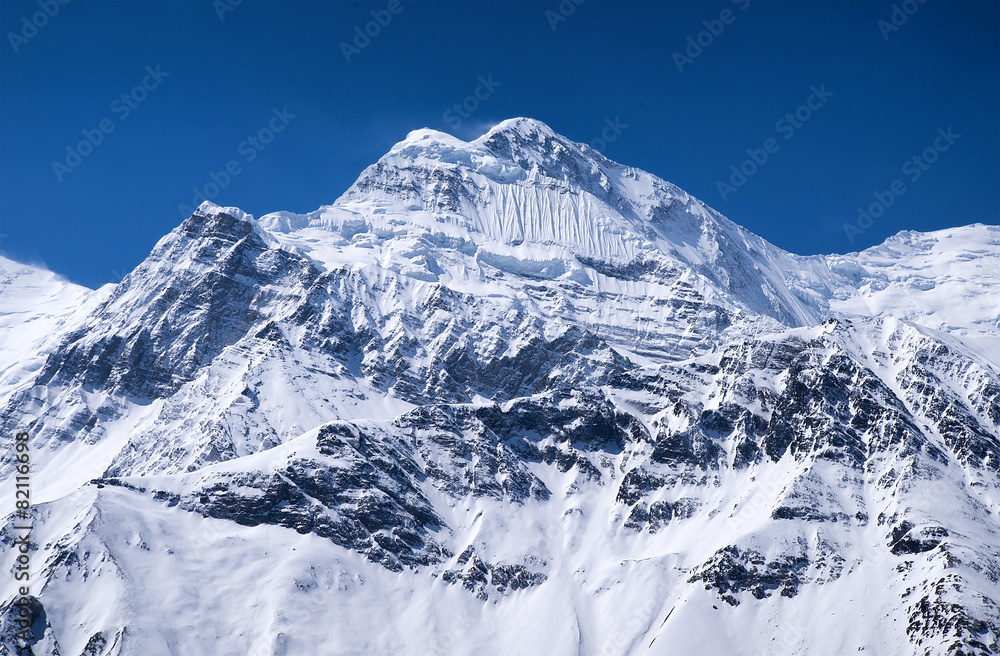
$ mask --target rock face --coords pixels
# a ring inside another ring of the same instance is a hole
[[[29,267],[0,260],[0,403],[5,441],[19,429],[31,432],[34,509],[31,643],[4,624],[0,648],[19,655],[521,653],[988,654],[1000,652],[1000,321],[1000,229],[979,225],[928,234],[904,233],[865,253],[803,258],[779,250],[663,180],[613,162],[529,119],[513,119],[468,143],[431,130],[416,131],[368,169],[336,203],[309,214],[250,215],[207,203],[158,243],[149,257],[114,288],[89,292]],[[5,490],[13,490],[14,450],[0,458]],[[5,618],[18,592],[10,579],[0,584]],[[16,555],[9,528],[0,544],[7,563]]]

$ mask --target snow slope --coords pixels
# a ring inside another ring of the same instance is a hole
[[[901,232],[880,245],[850,256],[828,256],[832,269],[845,273],[854,283],[854,287],[844,286],[830,302],[831,309],[839,314],[856,314],[866,316],[890,316],[910,320],[923,326],[948,333],[961,339],[963,343],[1000,367],[1000,306],[996,301],[996,290],[1000,277],[1000,226],[976,224],[928,233]]]
[[[859,254],[800,257],[772,246],[664,180],[616,163],[530,119],[511,119],[471,143],[428,129],[410,133],[332,204],[305,215],[278,212],[256,219],[237,209],[203,204],[114,289],[87,291],[40,270],[0,260],[0,399],[5,440],[23,428],[31,431],[36,526],[32,559],[35,631],[28,646],[10,632],[14,580],[0,580],[0,645],[40,655],[305,654],[986,654],[999,650],[1000,512],[1000,228],[980,224],[924,234],[904,233]],[[13,508],[11,448],[0,460],[0,508]],[[4,562],[12,562],[14,532],[8,521],[0,545]]]
[[[0,351],[4,354],[0,376],[0,385],[6,388],[29,382],[32,373],[38,370],[53,347],[52,337],[71,329],[92,307],[101,294],[71,283],[44,269],[18,263],[0,256]]]

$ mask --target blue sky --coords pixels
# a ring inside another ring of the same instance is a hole
[[[499,120],[519,115],[538,118],[569,138],[602,146],[607,156],[668,179],[782,248],[803,254],[860,250],[904,229],[929,230],[975,222],[1000,223],[1000,6],[996,1],[816,2],[745,0],[719,2],[483,1],[289,2],[218,0],[176,1],[3,0],[0,9],[0,254],[42,264],[88,287],[115,280],[142,260],[159,238],[182,221],[180,205],[191,205],[196,189],[215,193],[213,200],[258,215],[277,210],[305,212],[335,200],[360,173],[412,129],[431,126],[471,140]],[[374,18],[369,42],[343,49]],[[857,208],[883,203],[859,224]]]

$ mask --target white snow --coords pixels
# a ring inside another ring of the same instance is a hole
[[[935,465],[925,484],[908,488],[903,463],[887,453],[863,481],[838,463],[788,457],[749,470],[721,469],[718,481],[679,483],[649,494],[648,501],[691,499],[697,509],[655,534],[624,529],[628,508],[615,499],[619,483],[631,470],[650,464],[648,445],[634,445],[595,464],[606,478],[599,484],[538,461],[527,466],[553,493],[551,499],[515,505],[484,497],[453,498],[426,482],[422,491],[445,522],[451,568],[469,544],[488,561],[524,564],[549,576],[544,584],[484,602],[427,570],[392,572],[324,539],[274,526],[247,527],[186,512],[125,488],[87,485],[115,463],[128,465],[132,481],[179,493],[224,472],[278,472],[292,456],[314,458],[317,427],[334,419],[351,420],[392,436],[391,420],[414,407],[320,353],[299,348],[291,357],[247,338],[229,346],[172,396],[144,405],[89,389],[34,388],[31,398],[61,426],[111,403],[118,410],[96,442],[50,443],[35,451],[34,488],[40,514],[33,574],[64,654],[79,654],[95,630],[110,638],[129,626],[115,656],[175,654],[492,654],[610,655],[641,654],[911,654],[903,606],[883,607],[903,593],[876,516],[932,507],[967,549],[995,549],[1000,503],[995,481],[973,480],[957,462]],[[539,334],[550,340],[574,325],[589,330],[647,372],[682,381],[694,391],[685,400],[701,411],[736,402],[766,417],[772,409],[710,371],[720,360],[719,346],[792,339],[825,344],[814,357],[848,354],[904,399],[909,368],[925,366],[938,378],[942,397],[968,408],[987,429],[990,418],[972,392],[1000,375],[1000,227],[979,224],[927,233],[902,233],[858,254],[803,257],[785,252],[733,223],[668,182],[615,163],[529,119],[510,119],[470,143],[434,130],[414,130],[375,164],[339,199],[306,215],[280,211],[259,217],[205,203],[198,211],[250,221],[271,248],[301,253],[359,301],[344,318],[395,345],[418,337],[436,345],[473,342],[481,355],[510,356]],[[0,405],[31,387],[47,356],[102,303],[126,319],[173,274],[200,271],[203,264],[181,257],[148,265],[148,280],[91,292],[43,270],[0,258]],[[810,570],[824,585],[803,585],[799,596],[754,600],[745,592],[734,608],[691,578],[694,570],[727,544],[756,549],[769,558],[785,553],[840,554],[842,575],[831,561]],[[648,430],[683,431],[691,419],[653,392],[606,390],[615,406],[628,407]],[[807,488],[826,512],[869,513],[869,524],[780,522],[770,513]],[[406,321],[444,292],[468,295],[462,312],[431,314],[423,326]],[[286,321],[307,290],[275,284],[268,319]],[[235,458],[199,468],[193,465],[220,431],[234,440]],[[778,394],[787,381],[762,365],[744,374],[755,387]],[[947,574],[940,561],[918,553],[911,578],[932,581]],[[924,363],[921,352],[945,344],[957,354],[953,363]],[[0,480],[0,508],[12,508],[13,486]],[[59,549],[87,555],[82,563],[55,562]],[[0,601],[15,596],[14,580],[0,579]],[[920,433],[947,453],[943,437],[929,426]],[[929,410],[912,398],[907,411],[926,419]],[[412,367],[441,366],[417,354]],[[490,149],[500,139],[511,145],[505,155]],[[988,571],[972,585],[989,591]],[[715,322],[721,311],[733,319],[727,327]],[[873,483],[883,476],[894,481],[891,489]],[[250,387],[260,401],[251,412]]]

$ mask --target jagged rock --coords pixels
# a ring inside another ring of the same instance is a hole
[[[61,622],[30,638],[54,655],[55,635],[85,656],[157,656],[161,653],[319,654],[336,635],[346,653],[451,653],[513,648],[499,639],[522,633],[539,654],[565,645],[606,654],[682,649],[697,626],[699,650],[725,652],[749,625],[771,640],[767,653],[829,653],[809,625],[799,641],[778,641],[834,589],[877,601],[885,654],[994,653],[1000,640],[996,506],[1000,487],[1000,334],[996,322],[1000,235],[991,225],[897,235],[881,246],[845,256],[794,256],[749,233],[666,181],[614,162],[534,121],[518,118],[469,143],[432,131],[416,131],[368,169],[337,202],[305,216],[279,212],[256,220],[236,209],[204,204],[113,289],[87,291],[0,257],[0,441],[28,430],[34,478],[46,486],[37,505],[38,616]],[[837,650],[874,652],[854,630],[869,607],[851,603],[823,631]],[[3,480],[11,484],[18,464],[10,447],[0,459]],[[0,553],[10,562],[15,540],[9,527],[0,534]],[[936,283],[964,307],[954,313]],[[183,630],[156,621],[171,616]]]

